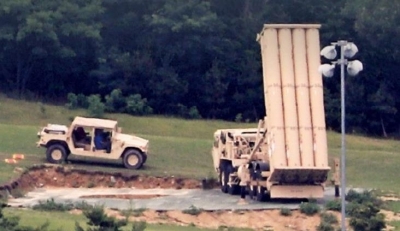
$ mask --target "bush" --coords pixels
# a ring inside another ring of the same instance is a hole
[[[370,202],[365,202],[362,204],[351,202],[347,207],[346,212],[350,216],[350,220],[349,225],[355,230],[381,230],[386,227],[383,214],[379,214],[379,208],[374,205]]]
[[[191,204],[190,208],[182,211],[183,213],[192,215],[196,216],[200,214],[203,210],[196,207],[192,205]]]
[[[321,221],[321,223],[316,227],[317,229],[317,231],[334,231],[335,229],[331,224],[323,221]]]
[[[126,106],[125,110],[128,114],[137,115],[144,115],[151,114],[153,113],[153,109],[147,104],[147,100],[145,97],[143,100],[140,94],[133,94],[135,95],[130,95],[126,100]]]
[[[83,213],[89,221],[87,222],[88,226],[91,226],[86,230],[91,231],[101,231],[105,230],[120,231],[122,230],[121,227],[126,225],[128,221],[124,220],[119,220],[121,221],[116,220],[116,218],[107,216],[104,211],[104,208],[101,206],[94,206],[94,207],[84,211]],[[84,229],[80,226],[78,222],[76,222],[75,225],[75,230],[78,231],[84,231]]]
[[[291,216],[292,215],[292,211],[288,208],[281,208],[280,211],[280,215],[285,216]]]
[[[346,198],[350,203],[346,207],[346,212],[350,217],[349,225],[355,230],[381,230],[386,227],[384,217],[384,215],[379,213],[380,209],[383,204],[381,200],[374,195],[372,191],[366,191],[359,193],[351,189],[346,196]]]
[[[193,106],[189,109],[188,116],[190,119],[200,119],[201,117],[201,116],[196,106]]]
[[[338,200],[330,200],[332,201],[328,201],[325,206],[325,207],[327,210],[336,211],[341,211],[341,202]]]
[[[128,218],[131,216],[138,217],[144,214],[142,213],[147,210],[145,209],[147,208],[142,208],[134,209],[130,208],[132,209],[123,210],[121,211],[121,215],[122,215]]]
[[[336,224],[338,223],[338,219],[337,218],[334,214],[330,213],[322,213],[321,216],[321,220],[324,222],[331,224]]]
[[[188,119],[200,119],[201,117],[201,116],[196,106],[193,106],[188,109],[188,107],[180,103],[175,106],[176,108],[177,109],[173,110],[173,114],[175,114],[183,118]]]
[[[240,113],[238,113],[235,118],[235,122],[239,122],[238,123],[242,122],[243,118],[242,114]]]
[[[132,231],[144,231],[146,229],[147,225],[148,224],[144,221],[137,221],[133,223],[132,227]]]
[[[100,95],[96,94],[97,95],[90,95],[88,98],[88,102],[89,106],[88,107],[89,115],[93,117],[95,117],[102,118],[104,114],[105,108],[105,107],[104,103],[101,102],[101,98]]]
[[[33,210],[48,211],[68,211],[73,209],[74,208],[73,204],[70,204],[56,203],[53,198],[52,198],[45,201],[38,201],[40,202],[32,207]]]
[[[85,201],[80,201],[82,202],[78,202],[74,204],[74,208],[76,209],[83,210],[88,210],[94,208],[94,206],[89,204]]]
[[[306,203],[301,203],[300,206],[300,212],[303,213],[307,215],[313,215],[319,212],[320,211],[320,207],[316,203],[304,202]]]
[[[350,191],[346,194],[345,199],[350,202],[360,203],[361,204],[365,202],[369,202],[374,204],[374,205],[379,207],[383,205],[383,203],[372,191],[364,190],[363,192],[359,193],[354,190],[348,190]]]
[[[88,103],[88,98],[84,95],[80,93],[80,94],[77,95],[77,106],[83,108],[88,108],[89,104]]]
[[[68,103],[66,105],[67,108],[70,109],[76,109],[78,106],[78,98],[76,94],[72,93],[68,93],[67,97]]]
[[[106,99],[105,105],[106,111],[111,112],[123,112],[126,106],[126,101],[122,94],[122,91],[119,89],[114,89],[110,94],[105,96],[105,101]]]

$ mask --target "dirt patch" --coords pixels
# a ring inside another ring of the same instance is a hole
[[[132,216],[128,219],[132,221],[140,221],[142,220],[152,224],[171,224],[188,226],[189,225],[194,225],[198,227],[215,229],[223,227],[250,228],[258,231],[275,230],[316,230],[316,226],[318,226],[320,222],[320,215],[308,216],[303,214],[296,210],[292,212],[291,216],[281,216],[279,210],[263,210],[241,211],[204,211],[197,215],[186,214],[181,211],[163,211],[145,210],[143,213],[136,217]],[[118,211],[114,210],[106,210],[106,214],[122,219],[126,218]],[[333,213],[340,221],[340,213]]]
[[[29,191],[35,188],[50,187],[93,188],[111,187],[120,188],[136,188],[145,189],[156,188],[189,189],[203,188],[204,182],[200,180],[179,178],[177,177],[161,177],[138,175],[131,175],[119,173],[112,173],[97,171],[88,171],[80,169],[74,169],[63,167],[51,167],[43,166],[41,167],[31,168],[30,170],[23,172],[19,178],[0,187],[0,190],[8,189],[10,191],[16,188],[23,191]],[[216,185],[211,186],[215,187]]]
[[[159,194],[153,195],[148,194],[144,195],[124,194],[117,194],[115,195],[92,195],[82,196],[79,198],[107,198],[124,199],[149,199],[153,198],[162,197],[166,195],[157,195]]]
[[[381,200],[386,201],[400,201],[400,198],[399,198],[395,196],[384,196],[380,197]]]

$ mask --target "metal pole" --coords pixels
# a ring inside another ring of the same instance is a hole
[[[344,231],[346,230],[346,223],[345,206],[346,184],[346,178],[345,174],[346,172],[345,168],[346,166],[345,164],[346,160],[345,155],[346,157],[345,138],[345,70],[344,70],[346,63],[347,59],[344,59],[344,46],[348,43],[345,41],[339,41],[338,44],[340,46],[341,50],[340,58],[341,78],[341,145],[342,149],[341,152],[342,152],[341,159],[341,230]]]

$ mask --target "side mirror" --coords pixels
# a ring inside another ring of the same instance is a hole
[[[117,127],[117,132],[120,133],[122,132],[122,128],[121,127]]]

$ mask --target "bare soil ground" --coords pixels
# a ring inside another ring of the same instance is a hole
[[[22,191],[26,192],[39,187],[45,187],[49,188],[54,187],[112,187],[121,188],[126,187],[145,188],[157,188],[192,189],[204,187],[204,181],[193,179],[187,179],[171,177],[162,177],[116,174],[101,172],[90,172],[82,170],[71,169],[60,167],[55,167],[41,166],[22,173],[20,178],[14,181],[0,187],[0,190],[6,188],[12,191]],[[143,220],[149,223],[164,223],[180,225],[193,225],[206,228],[236,227],[241,228],[249,228],[262,231],[271,230],[283,231],[286,230],[316,230],[316,226],[320,223],[320,215],[308,216],[294,210],[290,216],[284,216],[280,214],[280,210],[222,211],[203,211],[197,215],[192,215],[188,214],[183,211],[163,211],[145,210],[138,214],[130,216],[130,220],[135,221]],[[164,195],[123,195],[119,195],[118,198],[133,199],[147,199],[153,197],[159,197]],[[383,211],[388,221],[393,220],[400,220],[400,216],[388,211]],[[107,213],[118,218],[125,218],[122,211],[111,210],[107,210]],[[102,195],[102,197],[115,198],[117,195]],[[330,212],[334,214],[340,221],[340,213]],[[78,210],[75,210],[71,213],[82,213]],[[216,187],[215,182],[212,182],[212,187]]]
[[[279,210],[265,210],[243,211],[204,211],[197,215],[193,215],[187,214],[181,211],[162,211],[146,210],[135,216],[130,216],[128,220],[135,221],[145,221],[151,224],[172,224],[185,226],[192,225],[205,228],[216,228],[214,229],[225,227],[248,228],[259,231],[275,230],[278,231],[293,230],[304,231],[309,230],[311,231],[316,229],[320,222],[320,215],[308,216],[302,214],[298,211],[293,211],[291,216],[281,216]],[[106,210],[106,213],[119,219],[124,219],[126,215],[121,213],[121,211],[111,210]],[[76,210],[70,212],[79,215],[82,211]],[[332,213],[334,214],[340,218],[340,214],[336,213]]]
[[[94,195],[82,196],[79,198],[109,198],[126,199],[128,200],[133,199],[147,199],[161,197],[166,195],[138,195],[124,194],[120,194],[118,195]]]
[[[17,184],[20,189],[27,189],[41,187],[71,187],[75,188],[82,187],[86,188],[101,187],[108,187],[123,188],[130,187],[146,189],[149,188],[171,188],[178,189],[185,188],[189,189],[200,188],[202,187],[202,182],[194,179],[187,179],[171,177],[162,177],[133,175],[125,175],[117,173],[100,172],[102,171],[91,172],[80,169],[71,169],[60,167],[44,167],[31,170],[22,174],[20,178],[16,180]]]

